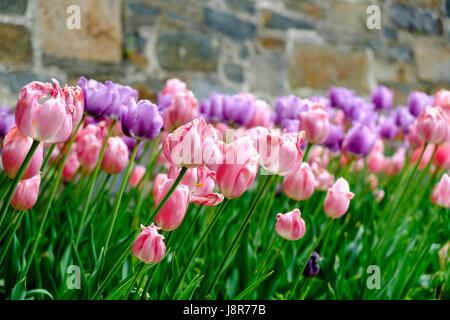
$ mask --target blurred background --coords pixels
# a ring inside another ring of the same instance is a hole
[[[413,89],[433,93],[442,87],[450,88],[450,0],[331,0],[56,0],[0,0],[0,104],[15,105],[21,87],[32,80],[49,81],[52,77],[72,85],[82,76],[128,84],[139,90],[140,97],[156,101],[156,93],[161,90],[167,78],[177,77],[186,82],[199,100],[208,97],[211,91],[231,94],[242,91],[249,91],[271,102],[278,96],[293,93],[303,97],[315,94],[326,95],[330,85],[344,86],[354,89],[357,94],[367,97],[376,85],[384,85],[394,90],[396,104],[405,104],[407,93]],[[365,26],[369,15],[366,9],[373,4],[380,6],[381,29],[370,30]],[[71,15],[67,10],[72,4],[80,7],[80,29],[69,29],[66,24]]]

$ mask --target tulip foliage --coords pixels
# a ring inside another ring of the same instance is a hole
[[[302,98],[292,95],[277,98],[273,105],[248,93],[230,95],[212,92],[208,99],[199,102],[185,83],[177,79],[169,79],[155,101],[139,100],[139,92],[128,86],[81,77],[75,86],[33,81],[21,90],[15,109],[0,107],[0,140],[3,169],[0,173],[0,298],[5,299],[130,299],[134,300],[181,299],[450,299],[450,214],[450,91],[443,89],[432,95],[415,91],[410,93],[404,106],[393,106],[394,93],[386,87],[378,87],[369,99],[364,99],[348,88],[331,87],[327,95]]]

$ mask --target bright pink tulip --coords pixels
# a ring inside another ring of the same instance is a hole
[[[348,183],[344,178],[339,178],[332,187],[328,189],[326,197],[324,203],[324,210],[326,214],[329,218],[335,219],[340,217],[345,214],[348,209],[351,200],[355,195],[350,191]]]
[[[297,201],[302,201],[307,199],[313,194],[316,183],[315,176],[308,163],[301,163],[300,167],[296,173],[290,176],[286,176],[283,181],[282,187],[284,192],[288,197]]]
[[[262,167],[271,173],[283,176],[288,176],[294,174],[300,165],[303,155],[301,148],[304,136],[304,132],[296,133],[288,133],[278,134],[275,130],[271,130],[266,133],[260,135],[257,142],[257,149],[260,156],[260,163]]]
[[[270,106],[269,105],[266,101],[262,100],[257,100],[254,102],[255,110],[253,116],[249,123],[247,124],[247,128],[251,128],[260,126],[265,127],[269,127],[270,122],[271,110]]]
[[[217,169],[217,182],[218,186],[225,198],[232,199],[238,197],[250,187],[256,176],[258,168],[259,155],[254,147],[251,139],[247,137],[243,137],[227,145],[223,161],[224,163],[219,165]]]
[[[192,168],[187,170],[180,183],[185,185],[188,186],[189,190],[192,191],[194,190],[197,184],[198,179],[197,168]],[[175,181],[181,171],[181,168],[179,168],[173,165],[172,164],[169,168],[167,175],[167,178]]]
[[[169,162],[176,166],[192,168],[212,164],[217,161],[221,161],[220,156],[215,153],[218,146],[217,134],[215,130],[211,125],[207,124],[203,118],[198,118],[183,126],[177,129],[172,133],[167,136],[163,143],[163,151],[165,156]]]
[[[130,186],[133,188],[137,187],[139,183],[143,177],[146,171],[146,169],[145,167],[140,165],[136,165],[133,170],[130,177],[129,182]]]
[[[74,176],[80,166],[80,163],[78,159],[76,151],[72,148],[69,152],[67,159],[62,172],[62,176],[61,176],[63,181],[70,181]]]
[[[18,127],[14,126],[5,137],[2,150],[2,161],[4,169],[8,177],[12,179],[15,178],[32,145],[33,141],[32,139],[22,134]],[[39,174],[43,159],[43,145],[41,142],[32,157],[21,179],[29,179]]]
[[[325,110],[324,104],[316,104],[311,106],[307,112],[303,112],[299,114],[300,124],[300,130],[305,130],[305,139],[310,143],[316,144],[320,144],[324,142],[327,138],[329,133],[329,118],[328,114]]]
[[[165,110],[163,118],[164,128],[166,131],[171,132],[175,129],[191,121],[196,118],[199,113],[199,109],[198,102],[192,92],[188,90],[178,92],[173,98],[171,103],[167,109]]]
[[[416,130],[419,136],[424,142],[435,144],[442,144],[448,141],[449,137],[448,138],[449,125],[448,121],[443,111],[440,107],[433,107],[427,106],[417,120]]]
[[[129,152],[128,148],[123,140],[119,137],[112,137],[108,140],[106,149],[101,164],[101,169],[109,174],[116,174],[120,172],[127,166],[129,159]]]
[[[325,169],[321,168],[319,168],[319,169],[315,171],[316,185],[316,189],[322,191],[324,191],[331,187],[334,181],[334,175],[330,173]]]
[[[434,188],[431,195],[431,202],[441,207],[448,208],[450,208],[450,178],[447,173],[445,173],[439,182]]]
[[[38,174],[30,179],[20,180],[15,191],[13,196],[11,200],[11,205],[14,209],[23,211],[24,210],[28,210],[32,208],[37,201],[41,179],[40,174]]]
[[[283,238],[289,240],[297,240],[303,237],[305,233],[306,229],[305,221],[301,217],[301,213],[299,209],[295,209],[291,211],[284,214],[279,213],[276,217],[277,221],[275,227],[276,232]]]
[[[157,263],[165,256],[166,248],[164,242],[164,236],[158,233],[159,228],[153,224],[149,227],[145,227],[141,224],[141,233],[139,233],[132,245],[132,252],[138,259],[147,264]]]
[[[450,145],[449,145],[438,146],[435,156],[433,160],[433,163],[438,167],[443,170],[447,170],[450,169]]]
[[[175,96],[178,92],[187,90],[186,89],[186,84],[178,79],[176,78],[172,78],[167,80],[165,85],[162,91],[163,94],[170,94],[173,96]]]
[[[53,79],[53,86],[49,83],[44,83],[35,81],[28,84],[21,90],[19,99],[17,103],[15,115],[16,124],[23,133],[35,140],[53,143],[63,142],[68,139],[73,129],[76,125],[75,121],[79,119],[79,103],[81,103],[78,90],[68,89],[64,93],[57,81]],[[47,96],[50,95],[49,99],[42,104],[38,101]],[[71,104],[67,105],[66,100]]]
[[[164,230],[167,231],[171,231],[177,228],[182,222],[186,213],[189,203],[190,194],[189,189],[186,185],[179,184],[164,204],[161,209],[156,216],[155,219],[156,224]],[[159,188],[155,202],[155,208],[157,207],[169,190],[174,182],[175,181],[171,179],[167,179]]]
[[[152,193],[153,198],[156,199],[160,186],[168,179],[167,174],[163,173],[160,173],[156,175],[153,186]]]

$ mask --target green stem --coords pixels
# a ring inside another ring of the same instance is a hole
[[[10,245],[11,245],[13,238],[19,226],[25,212],[19,212],[18,215],[19,215],[13,223],[15,223],[14,224],[11,231],[10,231],[6,240],[3,246],[2,247],[2,252],[0,258],[0,267],[2,264],[3,260],[5,257]]]
[[[100,171],[101,162],[102,162],[104,154],[105,153],[108,141],[112,134],[116,121],[114,119],[109,129],[101,150],[94,170],[92,174],[89,179],[88,189],[83,211],[81,215],[81,219],[79,223],[79,227],[75,243],[78,247],[82,234],[83,230],[83,226],[87,215],[90,202],[97,177]]]
[[[43,162],[41,166],[41,167],[40,171],[43,172],[48,163],[53,152],[56,146],[56,144],[52,144],[49,149]]]
[[[265,190],[271,179],[272,175],[266,176],[264,181],[252,204],[250,209],[240,227],[237,232],[234,236],[231,243],[222,259],[220,264],[214,275],[213,279],[207,291],[207,297],[210,297],[213,290],[214,290],[216,283],[220,276],[222,271],[230,256],[241,237],[255,210],[256,207],[261,198],[262,195]]]
[[[112,220],[109,225],[109,228],[106,240],[104,247],[105,249],[105,254],[107,251],[108,247],[112,233],[117,217],[122,197],[129,179],[131,173],[131,169],[134,161],[134,159],[138,150],[141,140],[137,140],[130,159],[124,176],[122,182],[118,195],[116,196],[115,203],[113,211],[113,215]]]

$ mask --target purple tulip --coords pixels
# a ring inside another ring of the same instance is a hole
[[[0,140],[4,139],[6,135],[15,124],[15,117],[13,111],[9,108],[5,106],[0,105]]]
[[[382,117],[380,118],[379,131],[380,136],[381,136],[387,139],[393,139],[397,136],[398,132],[398,127],[397,127],[394,114],[389,115],[391,116],[386,117]]]
[[[138,91],[131,88],[131,87],[118,84],[114,83],[110,81],[105,81],[105,85],[112,90],[113,94],[113,98],[110,107],[105,110],[105,115],[113,119],[119,120],[121,115],[121,110],[124,108],[129,108],[133,100],[135,101],[138,100]]]
[[[389,110],[391,109],[393,104],[394,94],[391,90],[385,87],[379,86],[381,87],[377,87],[372,93],[372,97],[371,100],[372,102],[375,106],[375,110]]]
[[[237,95],[232,96],[225,96],[223,99],[223,112],[224,120],[228,122],[234,123],[239,125],[244,126],[248,124],[252,118],[255,111],[255,107],[253,103],[242,97]]]
[[[173,98],[173,95],[169,93],[165,94],[164,94],[161,92],[160,91],[157,95],[157,103],[158,109],[162,115],[164,112],[171,103]]]
[[[286,130],[286,132],[299,132],[300,122],[300,120],[296,119],[283,119],[281,125],[282,129]]]
[[[342,144],[344,140],[345,134],[344,130],[341,126],[333,125],[335,124],[330,124],[329,130],[329,134],[324,144],[326,147],[335,152],[340,150],[342,146]]]
[[[303,111],[309,110],[307,104],[298,97],[294,95],[290,95],[288,96],[280,97],[276,99],[275,106],[275,117],[274,121],[276,125],[281,125],[284,119],[298,119],[299,114]]]
[[[348,89],[343,87],[339,87],[331,86],[329,89],[329,97],[332,108],[333,107],[341,109],[345,112],[345,108],[348,102],[348,100],[354,96],[354,91]]]
[[[151,103],[149,100],[140,100],[136,105],[136,100],[131,97],[128,103],[129,107],[127,108],[123,108],[121,114],[121,118],[122,130],[124,134],[132,138],[155,139],[159,134],[163,124],[163,120],[156,105]]]
[[[373,111],[373,107],[362,98],[360,97],[355,96],[348,99],[344,109],[343,108],[344,113],[354,121],[359,121],[364,118],[365,115],[370,112]]]
[[[407,99],[407,103],[409,110],[410,114],[411,114],[416,117],[418,117],[422,112],[425,107],[429,105],[433,105],[434,101],[434,97],[430,96],[425,93],[417,91],[414,91],[410,92]]]
[[[204,116],[207,121],[222,122],[227,122],[223,115],[223,102],[225,95],[221,94],[217,94],[216,92],[212,92],[209,99],[201,101],[200,106],[200,113]]]
[[[409,133],[409,127],[414,123],[415,119],[415,117],[409,112],[408,107],[404,106],[400,106],[395,109],[395,122],[398,127],[401,128],[402,131],[407,134]]]
[[[132,153],[136,144],[136,140],[127,136],[123,136],[122,139],[125,143],[126,144],[129,151],[129,157],[131,158]],[[134,160],[138,160],[141,156],[143,152],[143,148],[144,144],[141,143],[139,146]]]
[[[318,274],[319,270],[320,272],[319,260],[320,262],[320,257],[317,252],[313,252],[310,257],[307,263],[303,272],[303,275],[306,277],[313,277]]]
[[[347,151],[356,155],[360,155],[365,156],[370,152],[375,143],[377,139],[377,134],[367,126],[362,124],[356,124],[348,130],[346,137],[344,141],[344,147]]]
[[[111,87],[104,84],[93,79],[88,80],[84,77],[81,77],[78,81],[78,86],[82,89],[84,96],[84,109],[86,113],[95,118],[100,118],[105,115],[106,111],[110,107],[114,97],[114,91]]]

